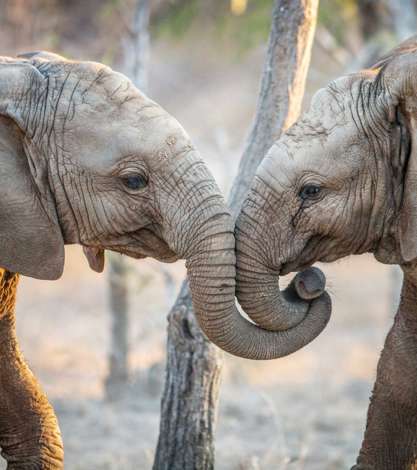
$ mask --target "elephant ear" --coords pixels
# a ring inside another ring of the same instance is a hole
[[[10,271],[41,279],[56,279],[62,275],[64,260],[64,243],[55,210],[43,193],[46,185],[45,177],[35,161],[28,158],[25,148],[33,131],[30,127],[28,116],[24,114],[40,99],[44,85],[42,76],[31,64],[14,62],[7,59],[0,59],[0,266]],[[39,185],[42,180],[44,187]]]
[[[407,142],[400,142],[400,149],[409,151],[404,160],[403,193],[398,222],[398,238],[402,258],[406,263],[417,258],[417,36],[413,36],[397,47],[375,65],[373,69],[379,69],[376,81],[379,91],[382,92],[384,104],[388,106],[388,115],[390,120],[401,118],[402,136],[406,135]]]
[[[410,150],[405,175],[402,202],[399,216],[398,233],[401,255],[406,263],[417,258],[417,122],[412,117],[410,120],[410,136],[411,134]]]

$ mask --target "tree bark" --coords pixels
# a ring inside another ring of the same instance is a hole
[[[214,438],[222,361],[222,353],[207,340],[199,328],[194,315],[188,283],[184,281],[180,294],[168,316],[167,360],[165,385],[161,406],[160,431],[153,470],[209,470],[214,468]],[[233,214],[237,214],[258,165],[273,142],[283,130],[294,122],[300,111],[316,22],[318,0],[276,0],[274,4],[268,50],[264,66],[256,115],[239,167],[238,175],[233,185],[229,199]]]
[[[111,327],[108,375],[105,380],[105,387],[106,399],[111,401],[118,400],[123,394],[129,379],[128,362],[128,288],[127,277],[128,275],[126,263],[122,256],[116,253],[109,254],[109,269],[108,273],[109,293],[109,303],[111,318]]]
[[[129,379],[128,358],[128,332],[129,328],[128,307],[128,269],[126,260],[120,255],[115,253],[109,253],[109,297],[111,320],[112,325],[111,332],[108,375],[105,381],[105,390],[106,398],[110,400],[116,400],[120,398],[125,390]],[[124,56],[122,70],[132,81],[137,88],[146,93],[147,89],[147,78],[150,41],[149,32],[150,0],[135,0],[133,8],[133,19],[132,24],[127,26],[127,35],[123,42]]]
[[[135,86],[145,93],[148,91],[148,68],[150,49],[150,39],[149,28],[151,0],[135,0],[133,14],[132,26],[128,30],[128,34],[124,42],[124,65],[123,70],[126,75],[131,79]]]
[[[159,440],[153,468],[157,470],[213,469],[214,451],[213,438],[216,419],[222,363],[221,351],[206,340],[199,328],[194,316],[188,284],[185,280],[175,304],[168,317],[168,327],[167,358],[165,386],[161,404],[161,414]]]

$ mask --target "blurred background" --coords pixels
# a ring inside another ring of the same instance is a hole
[[[164,266],[154,261],[126,261],[123,282],[128,282],[127,327],[127,366],[122,393],[110,394],[109,381],[112,341],[109,274],[99,275],[90,271],[79,247],[68,247],[65,273],[61,280],[52,283],[22,277],[17,308],[18,333],[24,354],[55,407],[64,438],[67,470],[122,469],[151,469],[158,434],[160,397],[164,376],[166,317],[185,272],[182,262]],[[397,306],[400,275],[396,269],[379,264],[370,256],[357,256],[324,267],[334,304],[333,316],[326,331],[312,344],[289,358],[270,362],[250,362],[226,356],[223,378],[216,447],[216,468],[223,470],[290,469],[349,469],[360,447],[377,359]],[[148,94],[181,122],[203,155],[225,193],[230,189],[254,113],[271,18],[272,0],[155,0],[151,2],[149,59],[146,63]],[[0,0],[0,40],[2,56],[45,48],[74,59],[96,60],[126,72],[131,61],[127,44],[132,34],[135,0]],[[415,6],[413,0],[321,0],[317,27],[305,98],[306,107],[315,91],[339,75],[362,68],[417,29]]]

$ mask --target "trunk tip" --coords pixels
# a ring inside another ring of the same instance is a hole
[[[319,268],[315,267],[310,267],[305,270],[301,272],[297,273],[293,281],[294,287],[299,297],[304,300],[312,300],[317,298],[321,296],[325,291],[326,283],[326,279],[324,274]]]

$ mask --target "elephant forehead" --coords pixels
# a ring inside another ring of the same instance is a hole
[[[330,133],[325,139],[313,136],[309,139],[294,142],[289,139],[278,141],[271,149],[260,166],[258,174],[267,182],[285,187],[297,184],[298,180],[306,175],[318,175],[325,178],[333,177],[340,179],[350,176],[360,164],[360,144],[351,139],[347,138],[345,143],[341,142],[337,133]]]
[[[321,120],[312,120],[307,116],[298,122],[282,136],[280,140],[271,148],[271,152],[277,154],[287,154],[287,158],[292,160],[309,156],[321,158],[326,155],[328,159],[337,160],[345,153],[350,153],[352,146],[360,144],[361,138],[353,121],[343,121],[343,124],[333,123],[333,126],[325,126]]]
[[[138,116],[137,123],[133,121],[133,125],[126,126],[123,133],[123,148],[124,152],[133,153],[138,152],[146,159],[148,164],[154,166],[164,164],[171,161],[175,162],[183,157],[184,153],[192,148],[190,140],[184,129],[176,120],[160,107],[158,106],[152,108],[151,112]]]
[[[352,105],[354,101],[354,96],[347,97],[343,91],[330,86],[325,89],[321,90],[315,95],[311,107],[281,138],[278,147],[284,147],[289,159],[299,164],[325,165],[330,164],[344,164],[348,159],[351,164],[360,156],[360,151],[366,143],[363,134],[359,132],[356,122],[352,117]]]
[[[372,82],[375,74],[374,72],[362,72],[341,77],[331,82],[324,88],[320,90],[314,95],[309,109],[297,123],[299,127],[308,127],[318,129],[322,132],[329,133],[334,130],[343,129],[351,123],[353,119],[357,119],[357,114],[361,98],[363,98],[363,94],[367,93],[369,86]]]
[[[163,111],[147,119],[133,120],[105,120],[97,122],[91,119],[77,128],[66,137],[67,146],[73,146],[75,151],[71,152],[73,161],[82,166],[104,172],[121,163],[125,160],[130,164],[136,162],[146,164],[150,169],[154,170],[161,166],[171,163],[175,165],[192,147],[189,139],[182,127],[172,118]]]

